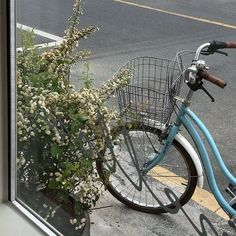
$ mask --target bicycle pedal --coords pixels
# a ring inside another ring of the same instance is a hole
[[[236,197],[236,185],[234,185],[230,183],[228,186],[228,187],[234,194]]]
[[[225,190],[227,194],[228,193],[230,196],[231,197],[233,198],[236,197],[236,195],[235,195],[233,191],[232,193],[232,191],[228,186]]]
[[[235,229],[236,231],[236,217],[233,217],[229,220],[228,221],[229,226]]]
[[[225,190],[232,198],[236,197],[236,185],[230,184],[229,184],[227,188]]]
[[[236,197],[234,197],[229,203],[229,204],[232,208],[236,210]]]

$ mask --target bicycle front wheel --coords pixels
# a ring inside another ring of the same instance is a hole
[[[119,130],[113,145],[113,155],[111,155],[111,151],[107,150],[105,154],[105,159],[97,161],[97,167],[99,175],[104,181],[110,193],[121,202],[134,209],[145,212],[157,214],[167,212],[160,203],[169,208],[173,208],[174,206],[166,195],[164,189],[166,188],[174,192],[177,197],[180,204],[183,205],[190,199],[194,192],[197,182],[197,173],[196,168],[189,154],[179,142],[175,139],[167,154],[161,162],[145,175],[143,175],[141,169],[160,149],[162,145],[159,140],[160,130],[154,128],[141,125],[137,128],[133,128],[127,125],[126,129],[128,136],[128,142],[121,129]]]

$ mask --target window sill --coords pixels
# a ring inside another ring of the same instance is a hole
[[[18,210],[9,202],[3,202],[5,203],[0,203],[0,235],[5,236],[10,236],[14,235],[21,236],[45,236],[45,232],[44,234],[40,229],[29,220]]]

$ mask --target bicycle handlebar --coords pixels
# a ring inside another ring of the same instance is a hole
[[[225,52],[220,51],[219,49],[232,48],[236,48],[236,42],[227,42],[214,40],[210,42],[202,45],[197,50],[195,59],[198,59],[200,54],[207,55],[213,54],[215,53],[219,53],[223,54],[227,56],[228,54]]]
[[[236,48],[236,42],[227,42],[214,40],[210,42],[210,47],[209,45],[208,50],[212,50],[215,51],[219,49],[230,48]]]
[[[224,88],[226,86],[226,82],[218,77],[209,73],[204,69],[198,71],[198,75],[199,77],[208,81],[220,87],[220,88]]]
[[[236,42],[226,42],[227,46],[227,48],[236,48]]]
[[[236,41],[234,42],[230,42],[213,40],[211,42],[200,45],[196,51],[194,60],[193,61],[197,62],[199,58],[200,54],[208,55],[213,54],[216,52],[218,52],[227,55],[227,53],[219,51],[219,49],[231,48],[235,48],[236,50]],[[210,74],[204,69],[203,68],[198,70],[197,75],[201,78],[199,79],[203,79],[207,80],[220,87],[223,88],[226,86],[226,82],[223,80],[214,75]]]

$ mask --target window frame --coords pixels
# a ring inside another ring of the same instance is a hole
[[[9,147],[8,146],[9,142],[8,137],[8,108],[7,110],[8,103],[7,78],[8,72],[7,65],[9,65],[7,58],[7,6],[7,2],[7,0],[0,1],[1,6],[0,7],[0,79],[0,91],[1,95],[0,106],[1,113],[0,122],[1,135],[0,136],[0,166],[1,170],[0,195],[0,203],[8,200],[9,192],[8,183],[9,185],[8,176],[9,171],[8,168],[8,151]]]

